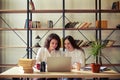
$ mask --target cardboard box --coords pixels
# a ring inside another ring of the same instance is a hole
[[[102,20],[101,23],[101,28],[107,28],[107,24],[108,24],[107,20]],[[97,29],[100,21],[96,21],[96,27]]]

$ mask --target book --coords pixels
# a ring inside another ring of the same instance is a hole
[[[101,24],[101,28],[107,28],[108,24],[108,21],[106,20],[101,20]],[[96,23],[96,28],[99,28],[100,27],[99,24],[100,26],[100,21],[97,20]]]
[[[89,26],[93,23],[87,23],[86,25],[81,28],[89,28]]]
[[[40,21],[32,21],[32,28],[41,28],[41,26]]]
[[[84,40],[79,40],[77,44],[79,46],[83,41]]]
[[[75,28],[75,25],[79,23],[80,22],[73,22],[70,28]]]
[[[119,10],[119,1],[117,1],[116,4],[116,10]]]
[[[87,23],[88,22],[84,22],[77,28],[83,28]]]
[[[114,46],[112,45],[116,42],[113,40],[108,40],[108,44],[107,42],[106,47],[109,47]]]
[[[79,28],[79,27],[82,23],[81,22],[77,22],[75,26],[73,27],[75,28]]]
[[[37,28],[41,28],[41,24],[40,21],[37,21]]]
[[[29,28],[32,28],[32,22],[33,21],[29,20]],[[27,18],[25,22],[24,28],[27,28],[27,21],[28,23]]]
[[[37,26],[36,21],[33,21],[32,24],[32,28],[37,28]]]
[[[83,41],[79,46],[79,47],[83,47],[86,43],[86,41]]]

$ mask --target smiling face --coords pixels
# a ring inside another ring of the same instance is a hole
[[[56,34],[55,33],[51,33],[50,36],[49,34],[45,41],[44,47],[46,47],[51,53],[51,50],[55,49],[53,50],[59,50],[61,45],[60,37]]]
[[[64,42],[64,44],[65,48],[69,51],[73,51],[74,49],[72,45],[68,39],[67,38]]]
[[[49,49],[49,51],[55,50],[58,45],[58,41],[56,39],[52,39],[50,42]]]

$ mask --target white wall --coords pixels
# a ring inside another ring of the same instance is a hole
[[[22,47],[26,46],[27,36],[26,38],[27,32],[25,31],[1,31],[0,34],[0,44],[3,46],[15,46]],[[4,49],[0,49],[1,60],[3,64],[5,63],[16,64],[19,58],[23,57],[27,52],[26,53],[26,48],[2,48]],[[2,16],[9,25],[10,27],[15,28],[23,28],[25,23],[25,20],[27,16],[23,13],[19,14],[13,14],[9,13],[11,14],[0,14],[0,16]],[[65,0],[66,2],[66,8],[69,9],[94,9],[95,5],[95,1],[93,0]],[[35,9],[40,9],[42,10],[47,9],[62,9],[62,0],[33,0],[35,5]],[[84,21],[88,22],[92,22],[92,25],[89,27],[94,27],[95,25],[95,14],[91,13],[77,13],[73,14],[69,13],[65,15],[69,20],[74,21],[84,22]],[[37,20],[41,22],[42,27],[46,27],[48,19],[49,20],[53,20],[54,24],[62,15],[63,14],[53,13],[52,14],[46,13],[35,13],[37,14],[33,14],[33,20],[35,21]],[[1,5],[1,9],[26,9],[26,0],[0,0]],[[104,50],[103,51],[104,55],[112,62],[110,63],[120,63],[120,58],[119,60],[120,52],[119,48],[108,48]],[[103,13],[105,14],[102,14],[102,19],[108,21],[108,27],[111,28],[115,28],[118,23],[119,25],[120,21],[120,14],[116,13],[111,14],[107,13]],[[105,9],[111,9],[112,3],[114,1],[120,1],[120,0],[109,0],[109,3],[108,0],[102,0],[102,8]],[[67,31],[66,34],[67,35],[69,34],[75,37],[75,39],[80,39],[87,40],[77,31]],[[95,31],[82,31],[80,32],[84,33],[86,37],[88,37],[89,40],[93,40],[95,36]],[[119,31],[117,31],[113,33],[113,34],[109,39],[117,40],[115,44],[120,44],[120,38]],[[33,31],[33,46],[35,43],[35,39],[36,35],[44,36],[43,35],[48,31]],[[111,31],[102,31],[102,38],[103,40],[108,36]],[[1,19],[0,22],[1,27],[8,28],[8,27]],[[57,27],[62,27],[62,19],[54,26]],[[89,55],[89,50],[88,48],[84,48],[86,53],[87,58]],[[62,31],[53,31],[60,35],[62,39]],[[40,43],[42,46],[45,38],[46,37],[44,37]],[[15,34],[16,32],[25,42],[24,42]],[[90,63],[92,59],[92,57],[86,62],[89,63]],[[104,63],[108,63],[104,58],[103,61]],[[36,52],[38,50],[36,49],[32,49]],[[47,35],[52,32],[51,30]],[[34,54],[33,52],[33,56],[35,56]],[[67,19],[66,22],[68,22]]]

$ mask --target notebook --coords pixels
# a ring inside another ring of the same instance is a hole
[[[71,57],[48,57],[47,60],[47,71],[50,72],[70,72],[71,70]]]

